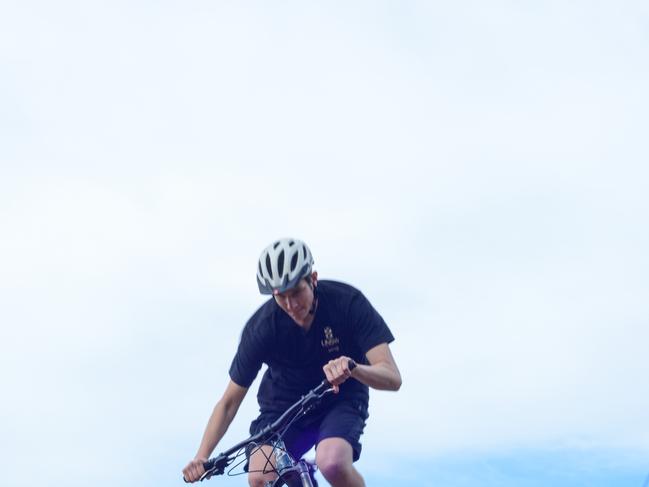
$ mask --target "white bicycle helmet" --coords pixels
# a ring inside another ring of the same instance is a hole
[[[314,262],[311,252],[305,243],[297,239],[289,238],[283,238],[274,242],[264,249],[259,257],[257,273],[257,282],[261,294],[275,294],[283,292],[296,286],[301,279],[311,274]]]

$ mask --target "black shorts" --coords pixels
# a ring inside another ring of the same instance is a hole
[[[327,406],[325,411],[313,411],[306,416],[296,421],[286,432],[283,439],[287,449],[295,459],[299,459],[315,445],[316,449],[320,441],[327,438],[336,437],[342,438],[349,442],[353,450],[353,461],[357,461],[360,457],[362,446],[359,440],[363,432],[369,414],[366,405],[361,401],[351,399],[336,401]],[[250,428],[250,434],[253,435],[257,433],[263,428],[275,421],[282,413],[265,412],[252,422]]]

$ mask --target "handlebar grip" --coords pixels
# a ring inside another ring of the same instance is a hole
[[[205,471],[206,472],[212,469],[215,465],[217,460],[221,459],[221,454],[217,457],[211,458],[209,459],[205,462],[203,462],[203,467]],[[186,480],[186,479],[183,474],[183,481],[186,483],[190,483],[190,482]]]

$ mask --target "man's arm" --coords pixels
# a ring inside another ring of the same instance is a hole
[[[366,355],[369,365],[358,364],[351,372],[349,368],[349,357],[342,356],[336,359],[331,361],[323,367],[327,379],[333,386],[337,393],[339,385],[350,377],[353,377],[364,384],[375,389],[397,391],[401,386],[402,382],[400,373],[392,355],[388,343],[382,343],[369,350]]]
[[[387,343],[383,343],[376,346],[369,350],[366,355],[370,365],[357,364],[357,367],[351,372],[351,376],[363,383],[375,389],[397,391],[401,387],[402,381],[400,373]]]
[[[209,457],[218,443],[224,435],[236,414],[248,390],[248,389],[241,386],[230,380],[222,397],[216,404],[210,417],[198,450],[195,457],[183,470],[183,475],[186,480],[192,482],[198,480],[204,472],[203,464]]]

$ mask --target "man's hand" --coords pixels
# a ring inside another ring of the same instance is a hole
[[[183,476],[186,482],[194,482],[200,479],[205,471],[203,465],[203,463],[207,461],[207,458],[194,458],[183,470]]]
[[[323,368],[327,380],[333,387],[335,393],[339,393],[339,385],[347,380],[352,374],[349,365],[351,358],[344,356],[342,356],[328,362]]]

